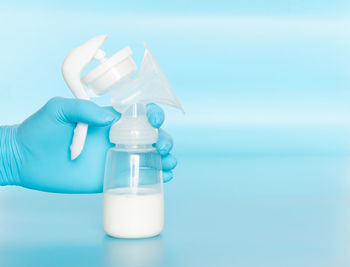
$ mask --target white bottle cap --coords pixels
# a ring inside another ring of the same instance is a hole
[[[153,144],[157,142],[158,138],[158,130],[152,127],[149,123],[146,116],[140,116],[136,117],[126,116],[123,115],[121,119],[111,127],[109,135],[111,143],[117,144],[130,145],[142,145]]]
[[[151,126],[146,115],[146,110],[145,105],[141,104],[134,104],[122,115],[121,119],[117,122],[111,127],[109,135],[111,143],[117,144],[130,145],[140,145],[153,144],[157,142],[158,138],[158,130]]]

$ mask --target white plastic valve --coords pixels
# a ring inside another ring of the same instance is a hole
[[[108,35],[101,35],[91,39],[84,44],[70,51],[63,61],[62,68],[62,73],[65,81],[75,97],[86,100],[90,100],[90,96],[100,95],[104,93],[117,83],[129,76],[137,70],[137,67],[131,57],[132,52],[130,48],[127,47],[120,51],[109,59],[105,57],[106,55],[104,51],[100,49]],[[74,131],[74,135],[70,149],[71,151],[71,159],[73,160],[79,156],[84,146],[88,129],[88,125],[83,123],[78,123]],[[82,78],[81,74],[83,70],[94,58],[102,63]],[[93,85],[93,88],[87,88],[83,83]]]

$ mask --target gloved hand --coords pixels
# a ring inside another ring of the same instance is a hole
[[[63,193],[95,193],[102,192],[106,151],[113,145],[109,142],[109,127],[120,118],[120,114],[110,107],[103,108],[90,101],[74,99],[53,98],[41,109],[18,126],[10,126],[0,127],[0,185],[18,185],[23,187],[45,191]],[[157,150],[162,156],[163,176],[165,183],[174,177],[171,171],[176,165],[176,159],[169,153],[173,146],[173,142],[170,136],[162,130],[159,130],[159,139],[155,146]],[[87,123],[89,128],[84,149],[78,158],[73,161],[70,160],[70,147],[73,135],[73,131],[77,122]],[[152,127],[159,128],[164,120],[164,114],[161,108],[154,104],[148,104],[147,109],[147,115]]]

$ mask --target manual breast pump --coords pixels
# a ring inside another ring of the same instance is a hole
[[[72,50],[66,57],[62,65],[63,76],[68,86],[77,98],[88,100],[106,93],[111,96],[113,108],[122,114],[121,119],[111,127],[109,135],[110,141],[114,146],[107,152],[104,181],[104,191],[103,226],[106,233],[111,236],[122,238],[141,238],[150,237],[158,234],[162,231],[164,223],[164,205],[161,158],[152,145],[158,141],[158,131],[149,124],[146,114],[146,104],[151,103],[165,104],[184,111],[172,88],[149,49],[145,45],[145,51],[140,70],[134,79],[130,78],[137,70],[137,66],[131,57],[132,51],[128,46],[107,59],[105,52],[100,49],[106,39],[106,35],[101,35],[93,38],[84,44]],[[74,131],[74,135],[71,147],[71,160],[77,158],[83,149],[87,133],[88,125],[79,122]],[[81,78],[81,71],[94,59],[101,63]]]

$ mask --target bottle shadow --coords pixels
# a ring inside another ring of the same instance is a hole
[[[105,235],[103,242],[104,250],[104,258],[105,266],[142,267],[150,266],[154,267],[161,266],[163,261],[163,256],[164,250],[162,236],[160,235],[151,238],[139,239],[121,239],[115,238]]]

